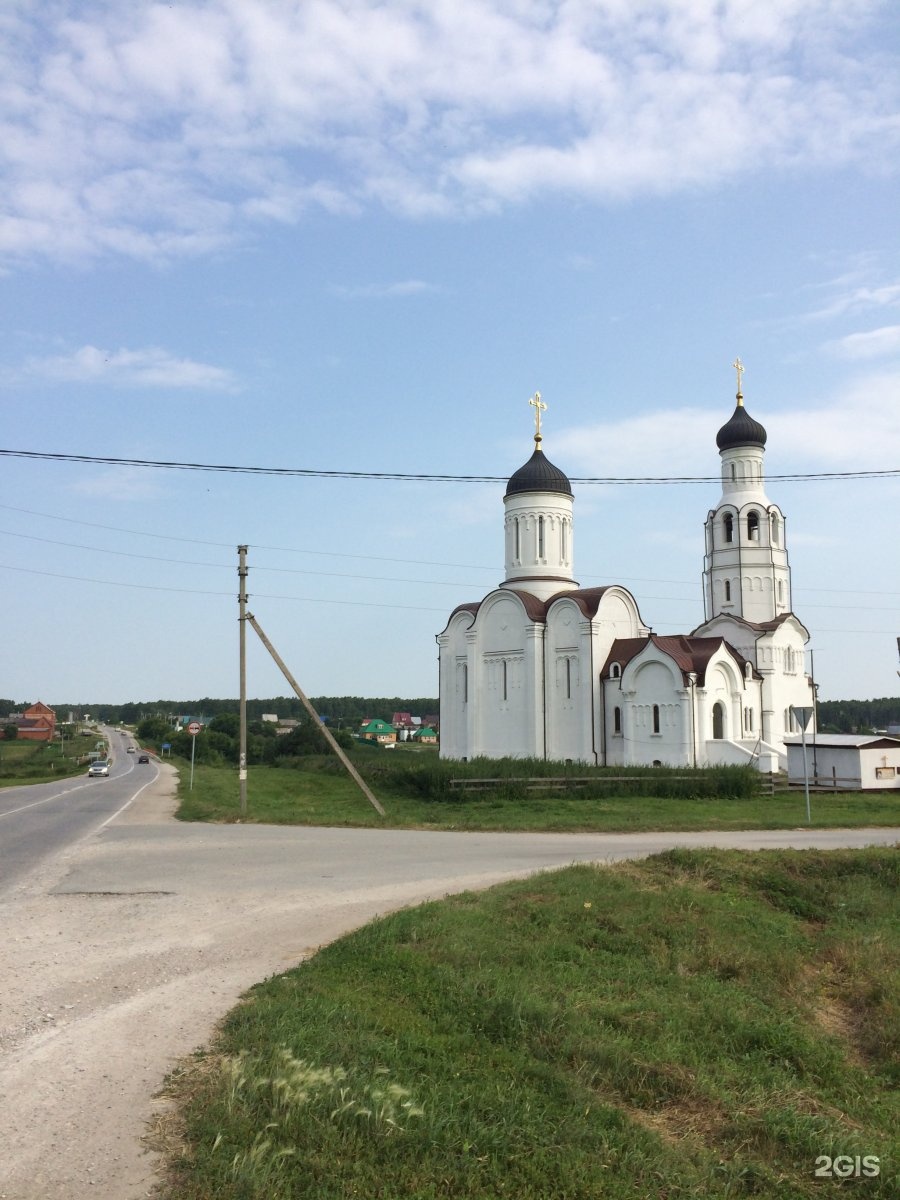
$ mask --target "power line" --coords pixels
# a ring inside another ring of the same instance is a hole
[[[29,535],[14,531],[0,529],[0,535],[85,551],[154,562],[229,570],[233,570],[233,563],[208,563],[121,551]],[[428,586],[479,587],[483,584],[456,580],[429,580],[305,570],[255,564],[253,570],[274,573],[363,580],[373,582],[417,584]],[[219,548],[233,548],[232,543],[221,543],[154,533],[91,522],[0,504],[0,509],[57,521],[124,534]],[[254,550],[356,559],[366,561],[496,572],[497,568],[478,565],[402,559],[261,545],[254,545]],[[880,590],[820,588],[821,587],[794,587],[794,593],[899,597],[900,593]],[[616,583],[648,583],[697,588],[697,581],[621,576],[616,575]],[[804,608],[860,609],[858,605],[830,605],[804,602]],[[692,602],[694,597],[665,597],[643,596],[643,600],[662,600],[678,602]],[[879,607],[871,606],[860,611],[894,611],[893,607]],[[582,578],[605,580],[606,577],[587,575]]]
[[[25,459],[175,470],[281,477],[347,479],[382,481],[494,483],[507,483],[507,476],[331,470],[308,468],[285,468],[121,458],[112,456],[79,455],[32,451],[0,449],[0,455]],[[569,477],[570,482],[587,485],[624,486],[670,485],[719,482],[721,476],[701,476]],[[769,481],[801,481],[892,478],[900,476],[900,469],[889,470],[774,474],[766,476]]]
[[[18,567],[0,563],[0,569],[38,576],[92,584],[98,584],[104,587],[114,587],[203,596],[219,596],[234,599],[234,593],[229,591],[217,591],[142,584],[78,576]],[[433,608],[421,606],[386,604],[367,600],[360,601],[339,600],[320,598],[253,592],[254,599],[281,600],[306,603],[393,609],[408,611],[434,612],[447,616],[447,608]]]

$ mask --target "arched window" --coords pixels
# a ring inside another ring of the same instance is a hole
[[[618,707],[614,707],[614,733],[621,734],[622,730],[621,709]]]
[[[771,531],[771,540],[773,545],[778,545],[779,541],[779,521],[776,513],[772,512],[770,515]]]
[[[543,516],[538,516],[538,531],[537,554],[539,559],[543,559],[545,552],[545,520]]]
[[[563,562],[567,561],[568,554],[567,541],[567,533],[568,527],[567,523],[564,519],[561,523],[561,559]]]
[[[521,558],[520,538],[520,528],[519,519],[517,516],[514,520],[514,556],[517,561]]]
[[[733,482],[736,481],[736,467],[734,463],[731,463],[730,468],[731,481]]]
[[[720,702],[716,702],[713,706],[712,712],[713,726],[713,739],[720,740],[724,738],[724,708]]]
[[[784,604],[784,587],[783,580],[778,580],[778,600],[779,604]]]
[[[621,668],[619,663],[613,663],[611,666],[611,678],[616,679],[620,678],[621,674]]]
[[[566,671],[566,698],[571,699],[571,659],[567,658],[565,663]]]
[[[733,540],[733,517],[731,513],[725,513],[723,520],[723,524],[724,538],[726,543],[731,543]]]
[[[731,584],[729,580],[724,580],[724,598],[726,602],[731,602]]]
[[[462,664],[462,697],[463,703],[467,703],[468,699],[468,668],[467,664]]]
[[[508,666],[506,660],[503,660],[502,665],[502,698],[505,702],[508,698]]]
[[[750,541],[759,541],[759,514],[754,510],[747,515],[747,536]]]
[[[660,710],[659,705],[655,704],[653,706],[653,732],[657,734],[660,732]]]

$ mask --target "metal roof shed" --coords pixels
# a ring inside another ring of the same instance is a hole
[[[829,734],[816,733],[807,736],[806,747],[810,784],[819,788],[832,787],[838,790],[873,790],[900,789],[900,739],[881,735]],[[802,784],[804,780],[804,765],[802,739],[796,736],[785,737],[788,756],[789,781],[793,784]]]

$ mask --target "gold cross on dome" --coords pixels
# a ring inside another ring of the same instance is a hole
[[[745,369],[739,357],[738,356],[732,365],[737,373],[737,397],[742,399],[742,376]]]
[[[541,441],[541,413],[547,409],[546,403],[542,401],[540,392],[536,392],[533,397],[529,400],[529,404],[535,408],[535,441]]]

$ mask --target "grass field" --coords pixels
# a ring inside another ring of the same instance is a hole
[[[585,1200],[757,1197],[802,1200],[851,1186],[871,1200],[897,1196],[900,945],[896,920],[898,857],[890,850],[855,852],[675,852],[606,868],[581,866],[399,912],[334,943],[291,972],[256,986],[227,1019],[215,1044],[171,1077],[179,1120],[170,1135],[169,1200]],[[851,1178],[816,1177],[834,1161]]]
[[[246,820],[259,823],[465,830],[639,831],[652,830],[724,830],[758,828],[794,828],[807,825],[803,792],[735,798],[726,797],[586,796],[577,794],[444,794],[438,799],[424,799],[399,788],[389,775],[368,780],[387,813],[380,817],[349,778],[341,772],[333,760],[312,758],[307,769],[250,768]],[[179,817],[186,820],[233,821],[240,819],[238,774],[234,768],[195,766],[193,790],[188,791],[190,771],[180,763]],[[816,827],[882,826],[900,824],[900,793],[824,793],[811,797],[812,825]]]
[[[98,737],[96,733],[66,739],[63,746],[57,741],[50,744],[17,739],[0,741],[0,787],[53,781],[53,779],[82,773],[86,768],[79,759],[94,750]]]

